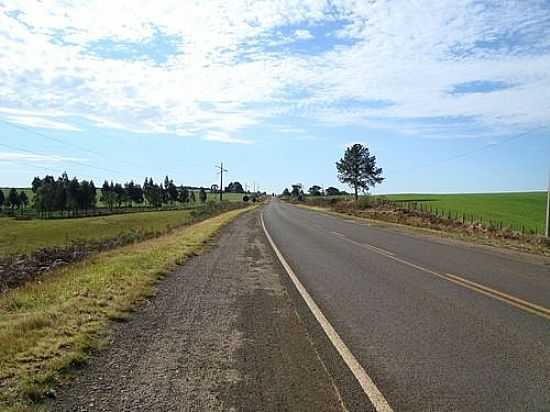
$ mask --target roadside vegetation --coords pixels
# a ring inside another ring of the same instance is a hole
[[[241,209],[227,212],[192,225],[179,228],[163,236],[102,253],[77,264],[57,268],[39,282],[31,282],[0,295],[0,408],[24,408],[47,397],[55,397],[55,392],[52,388],[65,376],[65,372],[85,361],[90,351],[102,344],[108,320],[124,320],[129,310],[154,293],[154,283],[187,258],[199,252],[206,242],[224,225],[248,209]]]
[[[336,164],[339,180],[353,188],[353,196],[334,187],[323,188],[318,185],[311,186],[306,192],[301,184],[292,184],[292,190],[284,189],[281,198],[297,203],[358,217],[431,229],[452,234],[465,239],[514,248],[529,252],[550,255],[550,239],[543,237],[545,221],[547,194],[543,192],[477,194],[408,194],[373,196],[368,194],[369,189],[383,181],[382,170],[376,164],[376,159],[364,145],[356,144],[346,149],[343,157]]]
[[[42,278],[55,268],[82,260],[103,251],[110,250],[163,235],[174,229],[220,213],[244,207],[245,202],[218,202],[208,201],[203,205],[188,209],[170,211],[126,214],[90,218],[54,220],[27,220],[21,221],[4,218],[0,219],[0,228],[7,236],[0,241],[0,292],[19,286],[31,280]]]

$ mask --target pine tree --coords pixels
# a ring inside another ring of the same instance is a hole
[[[356,144],[347,148],[343,158],[336,162],[336,166],[338,171],[338,179],[343,183],[347,184],[354,189],[355,200],[357,200],[359,190],[363,191],[367,191],[370,186],[374,187],[376,184],[381,183],[384,179],[382,176],[382,168],[376,167],[376,157],[373,155],[371,156],[368,148],[360,144]]]

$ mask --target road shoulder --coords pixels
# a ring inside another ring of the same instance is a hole
[[[130,317],[129,322],[116,326],[108,346],[94,355],[88,366],[76,372],[74,381],[59,390],[57,397],[49,406],[52,410],[249,410],[279,411],[288,410],[334,411],[343,409],[342,401],[332,379],[314,349],[283,282],[283,275],[268,246],[258,223],[258,210],[242,216],[225,228],[215,241],[216,245],[200,256],[193,258],[161,282],[156,295]]]

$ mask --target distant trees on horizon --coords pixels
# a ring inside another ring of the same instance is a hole
[[[3,190],[0,190],[0,211],[4,206],[8,208],[13,212],[16,209],[27,206],[29,202],[28,196],[23,190],[18,193],[16,188],[11,188],[6,196]]]
[[[149,207],[159,208],[165,205],[187,204],[196,201],[195,190],[199,188],[199,199],[203,204],[207,199],[207,189],[188,186],[177,186],[172,179],[166,176],[163,183],[155,183],[152,178],[146,178],[142,186],[131,180],[123,184],[106,180],[98,190],[93,181],[83,180],[79,181],[76,177],[70,178],[65,172],[57,178],[47,175],[42,178],[36,176],[33,180],[31,189],[33,193],[31,206],[42,216],[54,212],[62,211],[75,215],[82,211],[86,211],[97,208],[98,198],[106,208],[110,209],[145,205]],[[6,193],[0,188],[0,210],[5,207],[10,209],[13,214],[16,209],[21,209],[29,206],[30,200],[25,190],[18,191],[13,188]]]
[[[334,196],[345,195],[349,194],[345,191],[342,191],[336,188],[331,186],[323,190],[322,186],[316,185],[312,185],[308,190],[309,196]],[[305,195],[301,184],[294,184],[291,191],[286,187],[281,194],[282,197],[293,197],[298,198]]]

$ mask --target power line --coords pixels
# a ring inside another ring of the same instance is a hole
[[[483,146],[479,148],[466,152],[444,159],[437,161],[412,169],[402,172],[402,173],[409,173],[429,167],[445,163],[469,156],[494,147],[503,145],[515,140],[519,139],[532,133],[538,131],[543,130],[549,128],[546,126],[542,126],[517,135],[511,137],[505,140],[498,143],[490,143]]]
[[[73,143],[69,143],[61,139],[39,132],[28,127],[11,123],[4,120],[0,119],[0,123],[1,122],[6,125],[40,136],[52,141],[54,141],[63,145],[75,148],[84,152],[93,154],[97,156],[103,156],[103,154],[94,151],[80,146]]]
[[[120,176],[124,175],[122,172],[112,169],[105,168],[88,164],[74,160],[70,159],[61,159],[65,162],[76,164],[80,166],[87,167],[93,169],[105,171],[116,174]],[[16,150],[31,154],[37,156],[48,157],[48,154],[39,153],[35,152],[22,148],[5,144],[0,142],[0,146],[5,147],[12,150]]]
[[[100,158],[105,158],[105,153],[98,152],[75,144],[74,143],[70,143],[58,138],[39,132],[29,127],[14,124],[6,121],[0,118],[0,122],[4,124],[27,132],[44,138],[62,145],[74,148],[83,152],[91,154],[96,156]],[[117,158],[117,163],[122,163],[140,169],[144,166],[143,165],[131,162],[121,159]],[[181,172],[176,172],[172,170],[166,170],[164,171],[173,175],[177,175]]]

